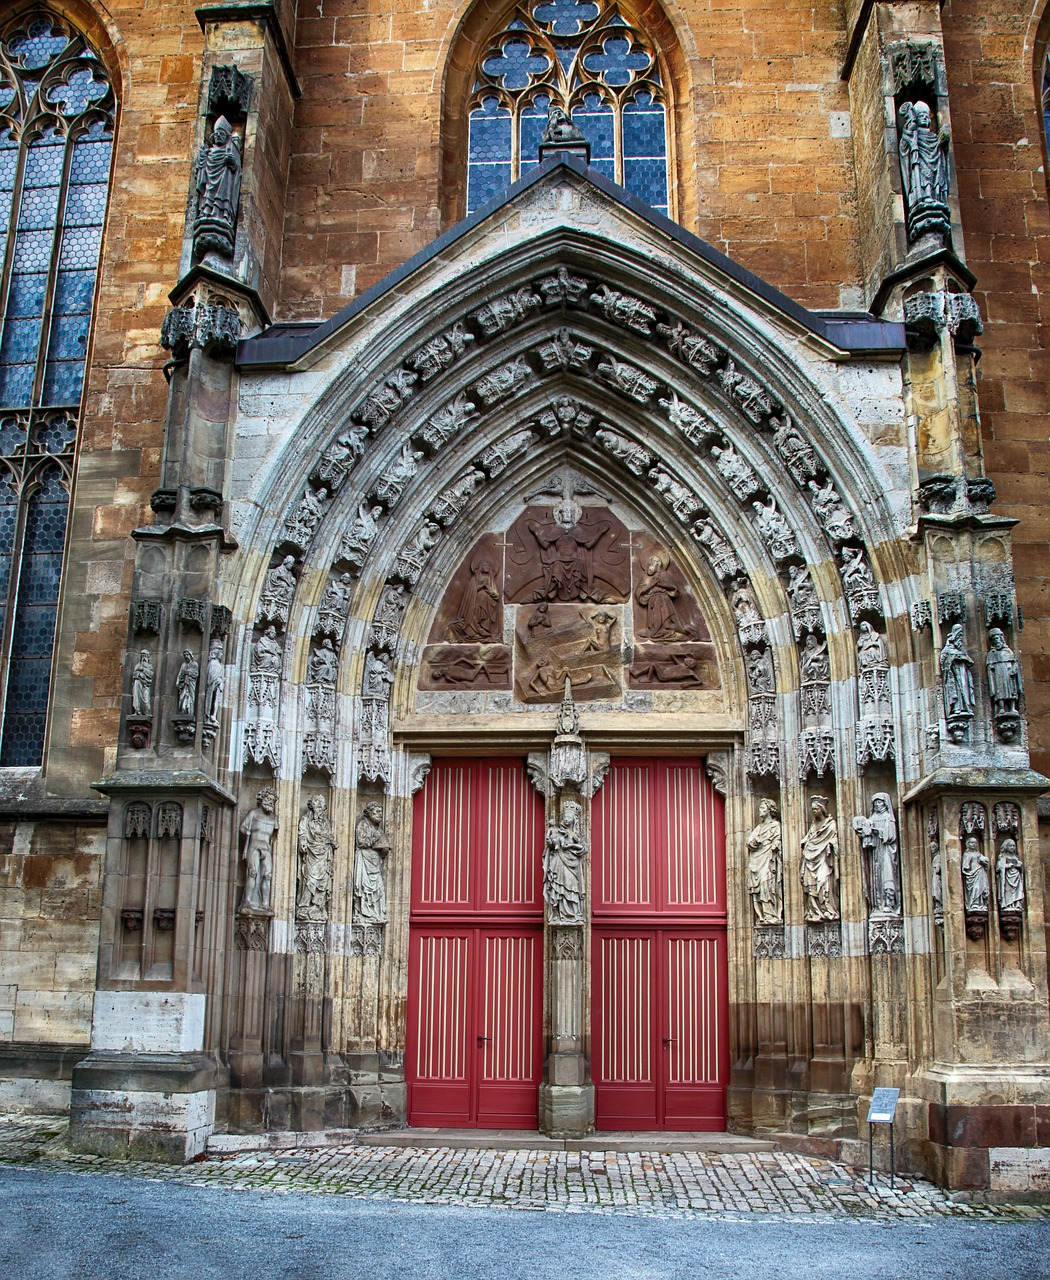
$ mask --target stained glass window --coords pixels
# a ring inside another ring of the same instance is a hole
[[[659,211],[668,212],[667,102],[655,49],[645,34],[626,20],[616,5],[601,5],[590,0],[540,0],[529,7],[516,9],[507,25],[487,44],[477,66],[469,111],[467,212],[477,209],[538,163],[538,147],[552,105],[565,111],[591,144],[591,166]]]
[[[3,715],[0,725],[0,766],[34,767],[42,762],[72,467],[110,173],[115,101],[106,71],[96,51],[63,18],[35,7],[0,29],[0,225],[6,230],[0,267],[0,687]]]

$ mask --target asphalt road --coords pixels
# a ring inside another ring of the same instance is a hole
[[[804,1277],[808,1280],[853,1280],[950,1277],[954,1280],[1042,1280],[1050,1275],[1050,1222],[963,1221],[943,1218],[919,1222],[730,1220],[446,1207],[191,1186],[120,1175],[55,1173],[31,1169],[0,1169],[0,1275],[5,1280],[323,1280],[348,1277],[420,1277],[429,1280],[526,1277],[555,1280],[684,1277],[694,1280]]]

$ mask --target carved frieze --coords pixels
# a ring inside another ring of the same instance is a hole
[[[504,332],[524,320],[541,306],[541,298],[528,286],[522,286],[516,290],[493,299],[471,314],[470,318],[476,322],[487,337],[492,337]]]
[[[917,634],[927,629],[932,629],[932,606],[928,600],[920,600],[912,603],[910,609],[911,630]]]
[[[814,450],[786,413],[779,418],[771,419],[775,425],[773,440],[774,446],[800,488],[805,488],[810,481],[817,479],[821,471],[820,463]]]
[[[235,923],[236,950],[251,952],[265,953],[269,950],[270,928],[270,918],[265,918],[239,916]]]
[[[372,924],[357,925],[353,924],[351,932],[351,956],[374,958],[382,955],[384,925]]]
[[[775,561],[779,562],[799,554],[798,546],[795,537],[786,519],[778,509],[775,497],[771,495],[765,503],[756,501],[751,504],[759,531]]]
[[[343,533],[340,546],[340,554],[352,567],[355,572],[360,572],[379,531],[379,519],[383,513],[383,507],[363,498],[358,504],[357,513]]]
[[[406,442],[403,446],[400,453],[381,475],[374,488],[374,496],[388,510],[395,506],[401,498],[406,486],[418,473],[419,463],[425,458],[423,453],[412,448],[411,444]]]
[[[488,409],[509,398],[522,388],[535,380],[536,376],[523,355],[519,355],[516,359],[493,370],[475,384],[477,393]]]
[[[398,367],[379,387],[375,389],[355,411],[353,416],[368,427],[370,431],[375,432],[385,425],[410,397],[418,377],[414,372]]]
[[[324,514],[328,493],[324,487],[316,491],[307,487],[296,506],[285,519],[283,540],[301,551],[306,551]]]
[[[420,433],[422,439],[433,452],[438,451],[465,428],[477,420],[480,416],[473,401],[469,400],[465,393],[461,392],[434,414],[423,427]]]
[[[668,418],[682,436],[698,449],[707,440],[720,434],[718,427],[710,418],[683,400],[672,390],[670,400],[662,399],[658,403],[666,410]]]
[[[807,923],[806,935],[808,956],[815,958],[837,958],[842,956],[842,946],[841,925],[837,921],[826,923]]]
[[[878,589],[864,549],[860,547],[842,546],[840,553],[841,577],[850,612],[851,619],[855,624],[867,616],[882,615]]]
[[[210,74],[207,101],[207,114],[211,117],[223,115],[235,120],[243,120],[247,117],[252,89],[252,78],[234,65],[227,66],[213,66]]]
[[[597,367],[597,377],[619,392],[641,404],[647,404],[659,385],[657,381],[629,363],[618,360],[610,354]]]
[[[595,434],[596,441],[609,453],[632,472],[648,471],[653,461],[653,455],[639,445],[603,423]]]
[[[372,622],[370,636],[370,647],[381,650],[394,654],[397,642],[409,598],[407,590],[402,583],[387,583],[381,593]]]
[[[511,688],[511,650],[502,644],[453,644],[428,646],[424,652],[418,688],[428,690],[506,690]]]
[[[574,306],[582,305],[585,294],[591,283],[583,278],[574,276],[564,267],[559,267],[554,275],[541,279],[538,286],[543,296],[545,305]]]
[[[660,466],[656,466],[650,469],[648,476],[654,487],[679,521],[688,524],[701,510],[701,504],[698,498],[682,483],[666,469]]]
[[[792,563],[788,568],[788,579],[786,590],[789,599],[794,638],[798,640],[808,632],[824,634],[825,629],[819,599],[808,568]]]
[[[469,467],[454,483],[443,490],[428,510],[428,515],[432,516],[443,528],[448,528],[469,504],[470,500],[485,482],[486,476],[477,467]]]
[[[672,355],[692,369],[702,377],[708,378],[725,353],[718,346],[704,335],[691,330],[678,320],[672,325],[660,323],[656,326],[657,332],[663,339]]]
[[[545,373],[560,371],[580,374],[585,373],[589,362],[594,353],[594,348],[581,342],[566,328],[560,328],[554,337],[534,348]]]
[[[596,293],[591,295],[591,301],[611,323],[645,337],[651,336],[651,326],[656,322],[656,314],[652,307],[633,296],[614,290],[603,284]]]
[[[724,583],[743,574],[743,567],[730,543],[709,517],[699,520],[690,530],[690,534],[704,549],[719,580]]]
[[[537,602],[624,603],[630,588],[629,536],[618,518],[605,507],[583,507],[577,520],[565,522],[569,513],[558,512],[554,507],[529,506],[507,532],[505,592],[507,600],[520,603]]]
[[[753,470],[740,456],[729,441],[721,445],[712,445],[711,454],[715,461],[715,466],[735,495],[742,502],[746,502],[759,492],[761,485],[758,477]]]
[[[429,381],[450,366],[463,355],[468,345],[476,340],[474,335],[467,330],[462,322],[457,321],[450,329],[434,337],[412,355],[408,361],[424,383]]]
[[[868,953],[873,956],[884,955],[905,954],[904,923],[902,919],[884,916],[870,916],[868,922]]]
[[[294,556],[286,554],[279,564],[273,567],[267,572],[256,618],[258,624],[272,623],[283,627],[287,626],[290,607],[297,581],[295,572],[296,564]]]
[[[132,626],[135,634],[159,634],[163,625],[163,603],[156,599],[139,599],[132,605]]]
[[[366,428],[355,425],[349,425],[325,449],[310,478],[321,487],[326,488],[328,492],[336,492],[362,455],[368,434]]]
[[[401,547],[395,560],[394,573],[408,584],[415,585],[418,581],[429,556],[440,540],[442,532],[441,527],[431,521],[424,521]]]
[[[752,954],[755,959],[783,959],[786,954],[785,938],[783,925],[754,925],[752,939]]]
[[[521,429],[510,434],[488,448],[477,459],[478,465],[484,469],[490,479],[495,478],[503,472],[512,460],[536,444],[536,435],[528,429]]]
[[[619,699],[622,695],[622,621],[619,610],[607,607],[541,603],[518,609],[515,636],[517,658],[515,664],[515,687],[520,700],[531,703],[553,703],[563,699],[566,680],[571,682],[574,697],[581,699]]]
[[[729,358],[722,367],[716,370],[716,376],[725,393],[754,425],[759,425],[764,418],[775,413],[778,407],[766,390],[751,376],[737,369],[734,360]]]

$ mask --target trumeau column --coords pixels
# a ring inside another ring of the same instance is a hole
[[[232,927],[240,838],[225,766],[229,749],[225,707],[232,610],[220,602],[222,559],[234,546],[225,526],[225,505],[236,377],[232,359],[238,339],[266,321],[279,266],[280,228],[266,223],[283,209],[292,95],[297,93],[272,5],[202,9],[205,43],[196,158],[189,195],[181,277],[159,339],[171,353],[169,405],[159,487],[150,500],[158,521],[133,533],[137,543],[121,723],[113,771],[96,785],[111,801],[91,1053],[73,1071],[71,1140],[78,1149],[165,1159],[191,1159],[205,1147],[227,1079],[221,1000]],[[247,986],[263,983],[273,914],[260,909],[238,923],[237,946],[255,964]]]
[[[548,818],[543,861],[546,924],[545,967],[546,1019],[549,1050],[545,1061],[539,1101],[539,1128],[554,1137],[580,1137],[594,1129],[594,1090],[588,1060],[589,1031],[586,998],[590,950],[590,799],[605,777],[609,756],[589,752],[579,734],[579,718],[568,677],[551,752],[529,754],[529,772],[535,784],[547,796]]]

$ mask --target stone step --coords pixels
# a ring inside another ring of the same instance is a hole
[[[578,1139],[556,1139],[535,1131],[505,1130],[415,1128],[372,1132],[343,1129],[316,1131],[281,1131],[253,1134],[214,1134],[208,1141],[207,1151],[211,1156],[257,1150],[321,1149],[355,1145],[419,1149],[427,1148],[599,1152],[707,1152],[713,1154],[747,1153],[777,1150],[777,1142],[722,1132],[685,1131],[603,1132]]]

